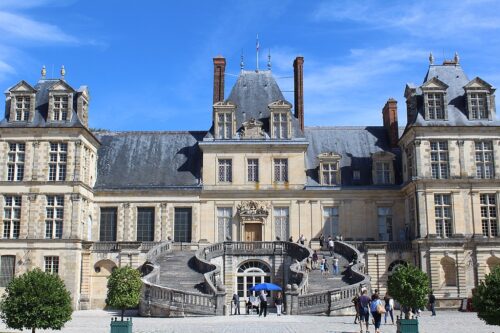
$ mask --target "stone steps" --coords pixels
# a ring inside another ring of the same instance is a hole
[[[313,270],[309,274],[308,293],[312,293],[325,291],[344,286],[349,285],[349,281],[342,274],[345,268],[348,264],[348,262],[345,258],[338,254],[334,254],[339,260],[339,275],[333,275],[333,268],[332,261],[333,257],[331,257],[329,251],[318,251],[319,262],[324,256],[327,260],[329,269],[328,274],[322,275],[318,264],[318,268]]]
[[[199,293],[204,293],[204,279],[203,275],[194,269],[192,263],[194,256],[194,251],[175,251],[163,255],[158,258],[157,263],[160,267],[160,279],[159,284],[167,287],[184,291]]]

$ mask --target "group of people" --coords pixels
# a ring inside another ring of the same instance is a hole
[[[265,318],[267,316],[268,296],[266,292],[263,290],[256,296],[258,297],[250,296],[245,303],[246,310],[246,314],[250,314],[251,310],[256,310],[256,311],[260,318],[263,315]],[[283,297],[281,292],[277,292],[276,296],[274,298],[274,303],[276,307],[278,317],[282,314]],[[234,315],[240,314],[240,306],[239,295],[236,293],[234,293],[232,299],[232,304],[234,308]]]
[[[356,311],[356,315],[354,323],[356,324],[359,318],[360,332],[363,333],[363,321],[365,324],[367,333],[368,331],[370,314],[371,314],[375,328],[375,332],[379,333],[382,319],[382,314],[384,314],[384,320],[387,324],[387,317],[390,316],[393,325],[394,323],[394,318],[393,314],[394,306],[394,301],[390,295],[386,293],[383,304],[377,289],[375,289],[375,293],[370,297],[366,294],[368,293],[367,288],[363,288],[360,296],[356,296],[352,301],[354,304]]]

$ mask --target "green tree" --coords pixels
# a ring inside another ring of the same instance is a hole
[[[500,265],[493,268],[490,274],[486,275],[485,280],[481,282],[474,292],[472,301],[474,309],[477,311],[478,317],[486,322],[487,324],[500,326]]]
[[[139,271],[129,266],[124,266],[126,267],[115,268],[109,277],[107,286],[108,288],[106,303],[110,307],[121,309],[121,320],[123,321],[124,312],[128,308],[136,307],[139,305],[142,283]]]
[[[58,275],[44,272],[37,268],[14,278],[8,285],[2,298],[0,305],[0,316],[7,326],[11,328],[20,330],[25,329],[30,329],[34,332],[38,329],[49,329],[60,330],[69,319],[70,321],[72,312],[70,295],[61,279]]]
[[[430,291],[429,284],[429,280],[427,275],[419,269],[413,266],[410,265],[406,266],[399,266],[396,270],[390,277],[388,281],[388,288],[389,294],[403,306],[405,313],[405,318],[409,320],[410,309],[411,307],[422,308],[427,304],[428,296]]]

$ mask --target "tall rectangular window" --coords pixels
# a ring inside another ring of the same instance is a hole
[[[332,162],[330,163],[325,162],[321,163],[321,165],[322,170],[321,171],[322,175],[322,179],[323,185],[339,185],[339,181],[338,183],[339,177],[339,163],[337,162]]]
[[[289,208],[287,207],[277,207],[275,208],[274,209],[274,213],[275,231],[276,237],[280,237],[281,240],[286,241],[289,239]]]
[[[277,182],[288,182],[288,159],[274,159],[274,181]]]
[[[392,207],[378,207],[377,211],[378,215],[378,232],[379,240],[384,241],[392,241],[393,239],[392,213]]]
[[[150,208],[139,207],[137,210],[137,241],[154,241],[154,212],[155,212],[154,208]]]
[[[475,144],[475,151],[476,173],[476,178],[485,179],[490,179],[494,177],[494,166],[493,147],[493,143],[490,141],[476,141]]]
[[[68,148],[67,143],[55,143],[51,142],[50,145],[49,175],[49,181],[62,181],[66,180],[66,174],[67,152]]]
[[[100,226],[99,241],[116,241],[117,237],[117,207],[102,207],[100,210]]]
[[[228,113],[220,112],[217,115],[218,138],[223,139],[228,139],[232,138],[233,126],[232,117],[232,113]]]
[[[54,104],[53,113],[54,119],[52,120],[59,121],[66,121],[68,118],[68,96],[66,95],[60,95],[58,96],[54,96]]]
[[[333,236],[339,235],[339,216],[338,207],[324,207],[323,212],[323,228],[324,232],[322,232],[326,235]]]
[[[414,165],[413,151],[412,147],[408,147],[406,150],[407,171],[408,179],[408,180],[412,180],[414,173],[413,169]]]
[[[191,208],[175,208],[174,225],[174,242],[191,242],[192,226],[192,212]]]
[[[11,255],[4,255],[0,257],[0,287],[7,287],[7,285],[11,282],[14,277],[15,273],[15,256]]]
[[[224,242],[227,238],[232,239],[232,207],[218,207],[217,210],[218,232],[218,242]]]
[[[283,139],[288,138],[288,117],[287,113],[281,112],[277,112],[273,114],[273,127],[274,137],[279,139]]]
[[[232,182],[232,160],[230,159],[220,159],[218,160],[219,172],[219,182]]]
[[[445,119],[444,105],[443,100],[443,93],[427,93],[427,102],[429,119],[434,120],[440,120]]]
[[[449,166],[448,149],[448,145],[447,141],[433,141],[430,143],[431,149],[431,164],[432,178],[437,179],[445,179],[449,178]]]
[[[248,159],[247,162],[248,182],[259,182],[259,160],[257,159]]]
[[[25,143],[10,143],[9,146],[8,158],[7,171],[7,181],[22,181],[24,176],[25,151]]]
[[[498,237],[498,225],[497,216],[496,199],[495,194],[480,194],[480,206],[482,225],[482,234],[487,237]]]
[[[45,239],[62,239],[63,229],[64,207],[64,196],[55,196],[47,196],[46,216],[45,221]]]
[[[391,183],[391,179],[390,174],[391,172],[390,167],[390,163],[388,162],[376,162],[376,178],[377,176],[376,183],[379,184],[389,184]]]
[[[451,237],[453,232],[452,227],[452,214],[451,195],[447,194],[434,194],[435,213],[436,233],[439,237],[444,238]]]
[[[17,96],[15,97],[16,103],[16,121],[27,121],[29,120],[29,116],[31,104],[31,98],[28,96]]]
[[[21,207],[21,196],[5,196],[4,208],[3,229],[3,239],[19,239],[20,229]]]
[[[488,119],[487,105],[486,100],[486,94],[484,93],[471,93],[470,96],[470,115],[471,119]]]
[[[58,274],[59,270],[59,257],[57,256],[45,256],[44,259],[44,268],[45,272],[51,273],[54,274]]]

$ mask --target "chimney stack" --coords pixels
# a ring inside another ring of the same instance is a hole
[[[398,143],[399,135],[397,115],[397,101],[391,97],[386,103],[384,107],[382,112],[383,118],[383,124],[388,136],[391,149],[394,148],[398,148]]]
[[[293,64],[294,70],[294,107],[295,111],[294,113],[295,117],[299,120],[299,124],[302,131],[304,131],[304,111],[303,88],[303,68],[304,58],[300,56],[295,59]]]
[[[213,58],[214,70],[213,93],[213,104],[218,103],[216,102],[224,101],[224,84],[225,70],[226,62],[225,58],[219,55]]]

